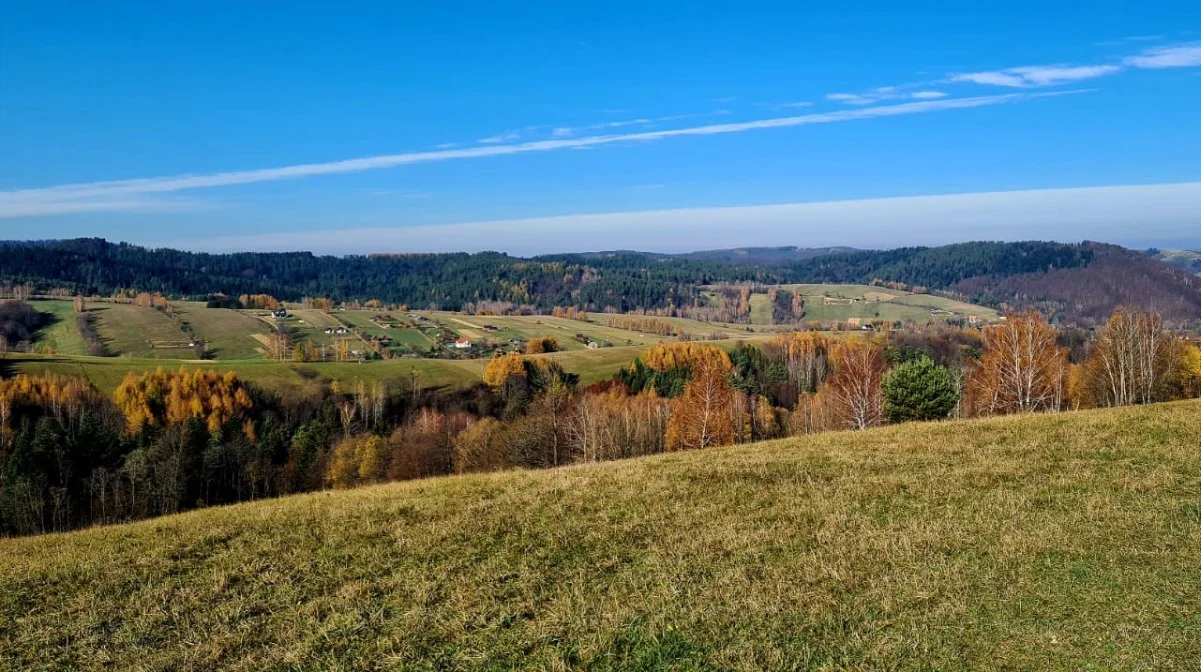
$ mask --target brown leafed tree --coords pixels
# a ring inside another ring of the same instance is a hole
[[[973,410],[979,415],[1026,413],[1060,410],[1064,403],[1067,384],[1068,362],[1066,349],[1057,344],[1058,331],[1035,311],[1029,310],[1024,313],[1009,315],[1004,323],[986,328],[984,352],[968,383],[968,399]]]
[[[702,358],[692,366],[691,376],[681,397],[673,402],[671,416],[667,427],[666,450],[682,450],[699,449],[733,443],[735,435],[735,423],[731,409],[735,395],[728,379],[729,367],[715,358]]]
[[[1129,311],[1118,307],[1092,345],[1085,371],[1084,392],[1093,406],[1120,406],[1160,401],[1170,397],[1170,386],[1177,377],[1183,355],[1180,341],[1165,328],[1159,315],[1153,312]]]
[[[885,372],[885,362],[882,348],[876,344],[862,340],[849,340],[837,344],[834,354],[835,367],[833,375],[828,379],[826,393],[834,406],[835,412],[844,427],[855,429],[865,429],[881,425],[884,419],[881,383]]]

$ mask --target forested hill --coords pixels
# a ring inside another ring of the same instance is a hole
[[[960,298],[1007,309],[1035,304],[1062,321],[1090,321],[1122,304],[1157,307],[1167,319],[1178,322],[1201,320],[1201,294],[1197,278],[1144,254],[1101,243],[981,242],[875,251],[847,251],[844,247],[804,259],[803,248],[756,248],[677,255],[625,252],[548,255],[525,259],[500,253],[400,254],[336,257],[303,252],[212,254],[148,248],[97,239],[0,243],[0,284],[32,284],[43,290],[61,288],[85,294],[105,294],[128,288],[180,297],[200,298],[218,292],[232,295],[266,293],[288,301],[316,295],[337,300],[372,299],[424,308],[458,309],[468,302],[500,301],[542,309],[574,305],[591,311],[653,309],[693,304],[699,297],[698,285],[727,282],[788,283],[843,283],[898,282],[953,293]],[[788,255],[801,258],[781,263]]]

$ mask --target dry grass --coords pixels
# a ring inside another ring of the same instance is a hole
[[[844,433],[558,470],[444,478],[211,509],[142,523],[0,543],[0,666],[15,669],[682,669],[1193,669],[1201,654],[1201,402],[1121,410],[890,428],[857,434]]]

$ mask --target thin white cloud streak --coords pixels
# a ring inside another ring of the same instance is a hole
[[[946,93],[941,91],[927,90],[913,92],[906,90],[914,85],[906,85],[904,86],[894,86],[878,87],[865,93],[832,93],[825,96],[826,100],[833,102],[840,102],[852,105],[861,106],[871,105],[882,101],[907,99],[920,100],[932,100],[947,97]]]
[[[28,216],[42,214],[56,214],[65,202],[78,202],[77,212],[84,211],[87,204],[133,194],[154,194],[374,170],[414,164],[534,153],[570,149],[588,149],[616,143],[648,142],[680,137],[694,137],[842,122],[999,105],[1040,97],[1078,93],[1073,91],[1037,94],[1018,93],[925,101],[777,118],[621,134],[612,134],[577,138],[542,140],[523,143],[406,153],[282,167],[206,174],[96,182],[0,192],[0,217]],[[114,209],[106,204],[97,209]]]
[[[1050,86],[1079,81],[1110,75],[1120,71],[1121,67],[1112,65],[1082,66],[1054,65],[1026,66],[993,71],[954,74],[948,80],[954,83],[970,83],[1017,88],[1028,88]]]
[[[1173,184],[1137,185],[917,196],[879,199],[608,213],[389,228],[367,228],[235,236],[198,241],[164,240],[153,244],[207,251],[312,251],[335,254],[378,252],[434,252],[495,250],[525,255],[559,252],[578,252],[631,247],[662,252],[774,245],[886,247],[921,244],[933,245],[984,239],[1100,240],[1137,245],[1197,240],[1197,212],[1201,212],[1201,182]]]
[[[1015,88],[1032,88],[1054,86],[1112,75],[1121,72],[1126,68],[1147,69],[1159,69],[1201,66],[1201,43],[1188,43],[1150,47],[1137,54],[1121,59],[1121,64],[1081,65],[1069,65],[1061,64],[1017,67],[988,71],[952,74],[947,79],[947,83],[967,83]],[[1131,41],[1157,39],[1151,36],[1126,38]]]
[[[1138,55],[1124,59],[1124,63],[1132,67],[1147,69],[1154,69],[1201,66],[1201,44],[1160,47],[1149,49]]]

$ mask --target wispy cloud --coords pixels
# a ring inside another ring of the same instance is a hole
[[[484,144],[497,144],[516,141],[520,139],[521,135],[518,131],[510,131],[504,133],[486,137],[478,140],[479,143]]]
[[[853,244],[865,247],[947,243],[996,238],[1001,231],[1007,240],[1054,239],[1069,241],[1100,239],[1139,247],[1178,241],[1183,245],[1197,244],[1196,214],[1201,208],[1201,182],[915,196],[877,199],[565,215],[550,217],[431,225],[277,233],[198,240],[162,240],[145,242],[206,251],[283,250],[314,250],[322,253],[500,251],[521,254],[592,251],[611,248],[614,240],[638,240],[640,249],[673,252],[741,246],[798,244],[816,246]],[[1134,231],[1129,221],[1153,222]]]
[[[1048,96],[1078,93],[1073,90],[1049,93],[1021,93],[921,101],[812,114],[678,128],[526,142],[374,156],[338,161],[206,174],[95,182],[0,192],[0,217],[54,214],[67,207],[73,212],[120,209],[116,204],[133,195],[145,195],[336,174],[350,173],[424,163],[471,159],[572,149],[588,149],[620,143],[661,141],[672,138],[706,136],[834,123],[999,105]]]
[[[1028,88],[1047,87],[1073,83],[1115,74],[1127,68],[1146,69],[1157,69],[1201,66],[1201,42],[1150,47],[1139,53],[1121,59],[1119,64],[1114,63],[1087,65],[1058,64],[1016,67],[997,70],[952,74],[947,79],[947,83],[967,83],[1014,88]],[[1127,38],[1122,42],[1155,41],[1159,36],[1136,36]]]
[[[1025,66],[993,71],[955,74],[948,79],[952,83],[969,83],[1016,88],[1027,88],[1051,86],[1091,79],[1116,73],[1122,69],[1118,66],[1111,65],[1076,66],[1067,65],[1046,65],[1042,66]]]
[[[915,100],[933,100],[949,96],[945,92],[930,90],[911,91],[912,84],[904,86],[892,86],[878,87],[863,93],[832,93],[825,96],[826,100],[860,106],[870,105],[885,101],[910,99]]]
[[[441,143],[434,146],[438,149],[447,149],[452,148],[458,146],[458,143],[450,142],[444,142],[446,143]]]
[[[1154,69],[1201,66],[1201,44],[1189,44],[1151,48],[1137,55],[1123,59],[1126,65],[1137,68]]]

